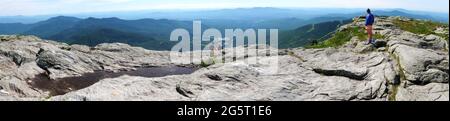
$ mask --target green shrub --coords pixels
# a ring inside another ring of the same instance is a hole
[[[446,24],[430,21],[415,20],[407,21],[402,21],[397,19],[392,22],[397,26],[401,28],[400,29],[411,32],[415,34],[426,34],[424,35],[434,34],[438,36],[442,37],[447,40],[448,40],[448,34],[438,34],[434,32],[437,29],[435,28],[441,27],[448,28],[448,24]]]
[[[338,47],[343,45],[349,41],[351,40],[351,38],[356,36],[360,41],[364,41],[368,39],[367,34],[365,31],[365,28],[359,27],[353,27],[336,33],[331,38],[321,42],[317,43],[313,43],[305,48],[321,48],[334,47]],[[383,39],[386,37],[378,33],[375,33],[373,36],[374,39]]]

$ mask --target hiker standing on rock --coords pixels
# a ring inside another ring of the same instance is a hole
[[[368,44],[374,43],[373,38],[372,39],[373,35],[373,28],[372,26],[375,20],[375,18],[373,14],[372,14],[370,9],[367,9],[367,14],[365,24],[366,30],[368,34],[368,41],[367,45]]]

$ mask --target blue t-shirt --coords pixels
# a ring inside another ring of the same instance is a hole
[[[367,15],[366,18],[365,24],[366,26],[371,25],[373,25],[374,21],[375,18],[373,14],[371,14],[371,13]]]

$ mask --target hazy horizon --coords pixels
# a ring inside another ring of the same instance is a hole
[[[329,9],[332,10],[345,10],[347,11],[331,12],[328,13],[332,13],[340,14],[345,13],[354,13],[358,11],[356,10],[361,10],[361,13],[364,13],[366,8],[315,8],[299,7],[293,8],[295,7],[243,7],[239,8],[221,8],[213,9],[203,8],[195,9],[191,8],[179,9],[155,9],[135,10],[113,11],[88,12],[70,13],[51,13],[47,14],[25,15],[0,15],[0,17],[21,17],[19,16],[28,17],[49,16],[67,16],[78,17],[78,15],[96,15],[103,14],[108,13],[106,14],[123,13],[141,12],[150,13],[163,13],[190,12],[199,12],[206,11],[223,10],[227,10],[246,9],[265,8],[282,9],[291,10],[322,11]],[[423,13],[418,13],[419,15],[424,13],[423,12],[427,13],[448,14],[448,12],[439,12],[429,11],[415,10],[400,8],[369,8],[375,11],[385,11],[404,10],[413,12],[418,11],[416,12],[421,12]],[[96,16],[92,16],[90,17],[94,17]]]
[[[4,10],[0,11],[0,16],[28,16],[51,15],[77,14],[90,13],[113,12],[144,11],[164,11],[187,10],[213,10],[228,9],[245,8],[266,7],[277,8],[300,9],[361,9],[365,8],[382,9],[402,9],[414,11],[434,12],[443,13],[449,13],[449,0],[435,0],[432,2],[420,0],[367,0],[363,1],[359,0],[317,0],[313,1],[299,0],[248,0],[244,1],[232,0],[219,0],[215,1],[199,0],[182,0],[163,0],[150,1],[138,0],[2,0],[0,6]]]

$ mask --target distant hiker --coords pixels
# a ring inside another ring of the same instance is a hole
[[[367,14],[365,24],[366,30],[368,34],[368,43],[366,44],[370,44],[372,43],[373,45],[374,41],[372,37],[374,36],[373,35],[373,29],[372,25],[374,24],[375,20],[375,18],[373,14],[372,14],[370,9],[367,9]]]

